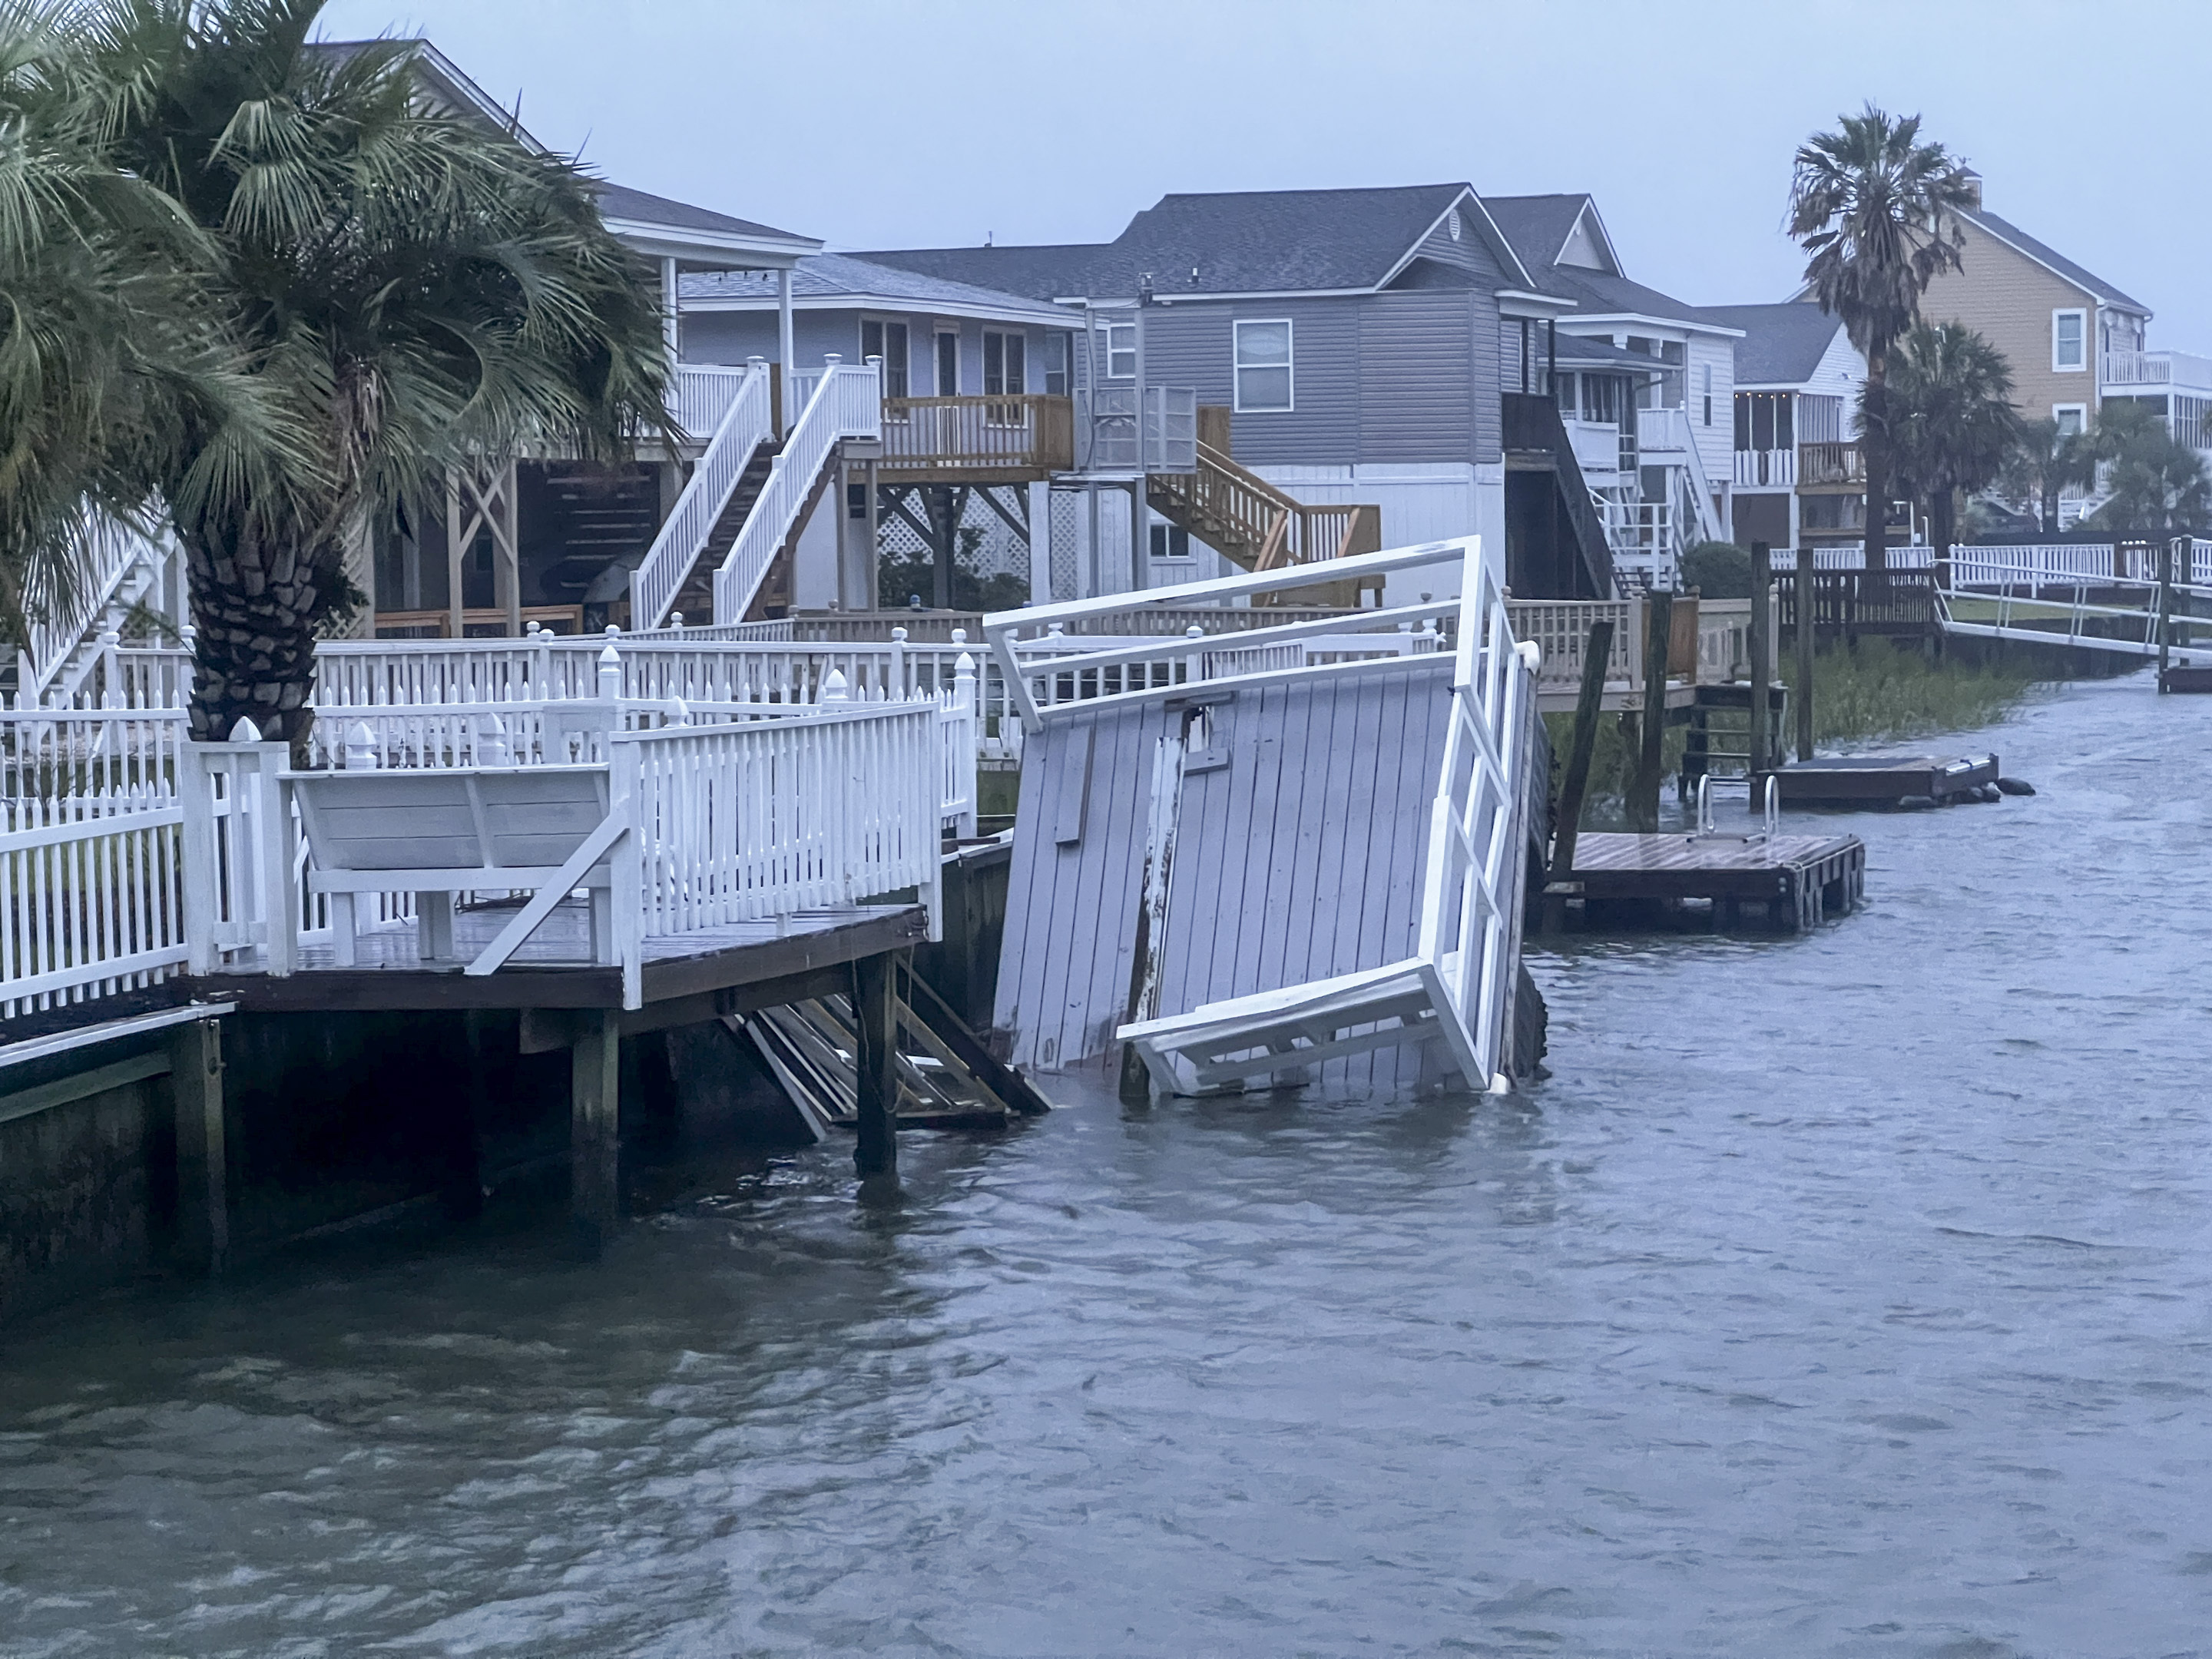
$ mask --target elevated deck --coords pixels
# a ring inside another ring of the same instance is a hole
[[[469,976],[463,969],[513,918],[522,902],[458,909],[453,920],[454,960],[422,961],[412,922],[364,933],[356,939],[355,965],[341,968],[329,944],[305,945],[295,971],[280,977],[260,972],[218,972],[191,981],[204,995],[233,999],[247,1012],[446,1010],[472,1008],[571,1010],[619,1009],[623,1003],[621,969],[591,963],[587,905],[573,898],[562,902],[496,973]],[[776,921],[732,924],[643,942],[641,981],[645,1009],[680,999],[735,988],[769,987],[780,1002],[797,994],[785,982],[838,969],[832,989],[844,991],[852,962],[915,944],[927,937],[927,915],[920,905],[894,903],[802,911]]]

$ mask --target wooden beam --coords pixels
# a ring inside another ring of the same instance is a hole
[[[227,1150],[220,1023],[213,1018],[172,1028],[166,1058],[172,1078],[178,1185],[176,1259],[186,1271],[212,1277],[222,1272],[228,1255]]]
[[[18,1120],[146,1079],[168,1073],[172,1064],[168,1054],[158,1050],[110,1062],[87,1071],[0,1097],[0,1124]]]
[[[857,1115],[856,1171],[862,1176],[895,1176],[896,1166],[896,1130],[897,1100],[894,957],[888,952],[860,958],[853,967],[853,995],[859,1029],[855,1104]]]
[[[588,1257],[596,1257],[613,1235],[619,1218],[619,1011],[603,1008],[581,1020],[572,1052],[571,1212],[578,1248]]]
[[[1795,578],[1796,635],[1795,640],[1797,675],[1796,720],[1797,756],[1800,762],[1811,762],[1814,756],[1814,685],[1815,645],[1814,596],[1815,583],[1814,556],[1810,548],[1797,549]]]
[[[1772,738],[1770,700],[1773,666],[1769,602],[1771,582],[1770,549],[1765,542],[1754,542],[1752,550],[1751,608],[1747,632],[1751,687],[1748,772],[1755,775],[1771,769],[1775,746]]]
[[[619,1035],[625,1039],[678,1027],[709,1023],[771,1007],[826,996],[847,994],[851,986],[850,968],[842,963],[764,981],[653,1002],[640,1009],[619,1011]],[[520,1011],[519,1052],[525,1054],[554,1052],[572,1048],[592,1014],[567,1009],[527,1008]]]

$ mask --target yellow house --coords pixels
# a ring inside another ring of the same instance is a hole
[[[1938,276],[1922,300],[1922,315],[1930,322],[1955,321],[1978,331],[2003,353],[2013,368],[2016,406],[2029,418],[2051,417],[2078,430],[2088,426],[2097,415],[2102,386],[2134,383],[2142,369],[2150,308],[1981,205],[1980,177],[1971,173],[1976,204],[1961,213],[1961,269]]]

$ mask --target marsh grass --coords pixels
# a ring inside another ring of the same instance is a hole
[[[1815,744],[1825,752],[1859,744],[1887,742],[1935,732],[1972,729],[1999,720],[2017,706],[2040,677],[2016,661],[1965,661],[1956,655],[1933,662],[1917,647],[1872,638],[1851,650],[1840,646],[1820,651],[1814,663]],[[1583,816],[1583,828],[1603,830],[1626,828],[1625,799],[1635,768],[1638,742],[1633,718],[1606,714],[1599,722]],[[1708,733],[1717,775],[1739,772],[1741,763],[1722,756],[1747,750],[1747,714],[1733,711],[1713,711]],[[1686,728],[1674,726],[1665,735],[1662,799],[1670,793],[1686,748]],[[1545,715],[1558,769],[1564,771],[1571,742],[1572,714]],[[1785,653],[1782,675],[1796,692],[1796,673],[1794,656]],[[1782,733],[1785,752],[1794,752],[1794,715]]]

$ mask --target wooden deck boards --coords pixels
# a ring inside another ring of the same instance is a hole
[[[1696,839],[1685,835],[1583,834],[1577,841],[1571,884],[1586,901],[1709,899],[1720,908],[1763,903],[1774,921],[1803,928],[1854,907],[1863,895],[1865,844],[1852,836],[1778,836],[1770,842],[1729,836]]]
[[[622,1004],[620,971],[589,963],[585,907],[573,900],[564,902],[496,974],[467,977],[461,968],[513,918],[511,908],[462,910],[453,919],[455,963],[423,963],[416,958],[413,925],[363,932],[357,939],[356,967],[338,969],[328,946],[309,946],[299,973],[279,980],[252,972],[211,975],[191,982],[204,992],[234,996],[249,1011],[380,1010],[471,1008],[612,1008]],[[926,915],[919,906],[879,904],[803,912],[784,921],[745,923],[647,941],[642,989],[647,1005],[669,999],[791,976],[914,944],[926,933]]]
[[[1786,805],[1887,805],[1907,797],[1924,797],[1940,802],[1953,797],[1969,794],[1996,781],[2000,769],[1999,757],[1992,752],[1978,756],[1940,757],[1923,755],[1821,757],[1780,767],[1773,771],[1780,800]]]

